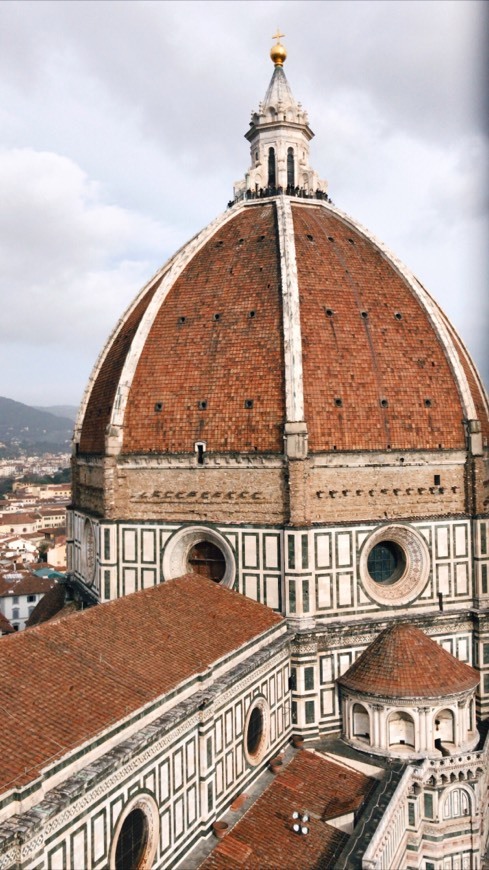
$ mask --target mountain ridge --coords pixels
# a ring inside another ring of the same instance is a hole
[[[41,446],[45,451],[47,447],[69,450],[74,424],[72,419],[32,407],[0,395],[0,440],[6,448]]]

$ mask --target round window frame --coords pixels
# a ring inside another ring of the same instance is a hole
[[[138,809],[142,811],[145,817],[147,824],[147,837],[146,844],[137,868],[134,870],[151,870],[156,853],[159,841],[159,818],[158,807],[153,797],[149,794],[142,794],[140,793],[132,798],[124,807],[117,821],[112,837],[109,862],[109,867],[115,867],[116,854],[119,837],[124,823],[131,812]]]
[[[265,696],[255,696],[246,714],[243,732],[243,747],[244,755],[248,764],[253,767],[257,767],[265,757],[269,747],[270,739],[270,709]],[[263,722],[262,733],[256,750],[253,754],[248,751],[248,731],[253,713],[256,709],[260,710]]]
[[[378,528],[371,533],[363,544],[360,552],[359,563],[360,580],[365,591],[369,598],[377,603],[395,606],[402,606],[413,601],[424,589],[428,581],[430,573],[430,556],[428,546],[424,538],[415,530],[409,526],[397,524],[390,524]],[[376,545],[385,542],[391,542],[402,550],[405,562],[404,569],[400,577],[392,583],[384,583],[374,580],[368,569],[368,559],[371,552]]]
[[[236,566],[234,553],[228,541],[216,530],[206,526],[189,526],[175,532],[168,540],[163,551],[162,560],[162,572],[163,580],[173,579],[191,573],[188,566],[188,557],[192,549],[196,544],[206,541],[218,547],[223,554],[225,562],[225,572],[221,581],[211,581],[233,589],[236,575]]]

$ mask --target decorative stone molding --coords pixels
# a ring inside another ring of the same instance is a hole
[[[141,793],[132,798],[126,805],[122,811],[118,819],[113,833],[110,851],[109,866],[114,868],[118,840],[125,820],[132,811],[139,810],[144,814],[147,829],[143,852],[138,862],[138,870],[149,870],[152,866],[159,840],[159,816],[158,807],[155,801],[149,794]]]
[[[378,528],[365,540],[360,552],[359,571],[362,584],[368,596],[378,603],[402,606],[415,599],[421,592],[428,581],[430,570],[430,556],[428,547],[423,537],[410,526],[392,524]],[[404,556],[404,566],[401,576],[392,583],[378,583],[371,576],[368,569],[368,558],[374,547],[383,542],[390,542],[399,547]]]
[[[269,746],[270,738],[270,708],[265,696],[256,696],[248,709],[243,730],[243,749],[246,760],[251,766],[255,767],[262,761],[266,754]],[[261,720],[261,732],[257,738],[257,744],[253,751],[250,750],[249,741],[249,735],[252,717],[256,717],[258,715]]]
[[[236,571],[236,566],[234,553],[227,539],[214,529],[207,526],[191,526],[182,528],[170,537],[166,543],[163,553],[162,566],[163,579],[167,580],[181,576],[189,572],[188,555],[191,549],[195,544],[205,541],[212,543],[222,552],[225,560],[225,572],[221,584],[229,588],[233,588]]]
[[[123,470],[132,469],[168,469],[172,468],[179,469],[195,469],[197,462],[195,454],[186,454],[182,455],[170,454],[166,455],[162,454],[142,455],[120,456],[117,463],[119,469]],[[282,456],[241,454],[218,454],[206,453],[205,462],[205,467],[219,468],[217,467],[234,468],[248,467],[259,468],[283,468],[284,461]]]

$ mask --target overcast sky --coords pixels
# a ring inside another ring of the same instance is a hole
[[[35,406],[79,402],[93,364],[115,322],[143,284],[178,247],[226,208],[234,184],[250,165],[245,135],[251,112],[263,98],[274,68],[268,56],[273,34],[280,24],[288,54],[285,70],[294,95],[306,107],[316,137],[311,144],[311,164],[328,182],[332,200],[386,242],[429,289],[455,324],[488,384],[489,367],[487,347],[488,299],[487,104],[483,88],[488,4],[482,0],[369,0],[253,2],[90,0],[0,2],[0,394]]]

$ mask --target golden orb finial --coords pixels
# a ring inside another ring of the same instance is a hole
[[[271,48],[270,52],[270,56],[273,62],[277,66],[282,66],[287,56],[286,48],[279,42],[281,37],[286,35],[280,32],[279,28],[277,28],[277,32],[271,37],[277,40],[276,44]]]

